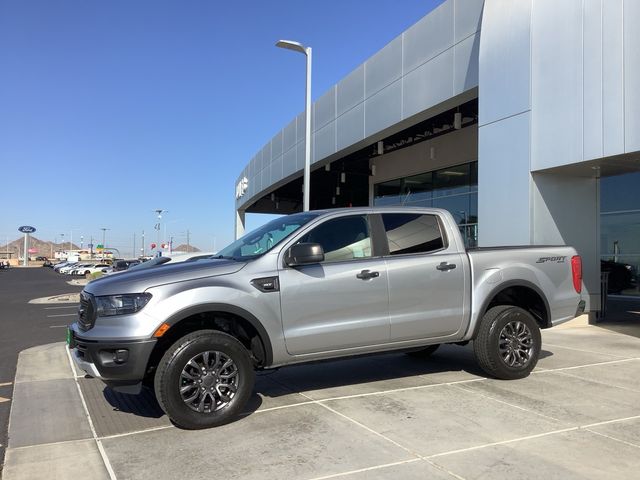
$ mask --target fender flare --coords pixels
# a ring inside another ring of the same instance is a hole
[[[217,312],[233,314],[242,318],[251,324],[256,330],[265,350],[265,366],[271,365],[273,361],[273,351],[270,339],[262,323],[251,313],[239,307],[233,305],[218,303],[207,303],[193,306],[180,310],[169,317],[163,322],[173,326],[186,318],[197,314],[211,312]]]
[[[471,338],[475,338],[481,322],[487,311],[489,304],[495,297],[499,293],[503,290],[513,287],[520,287],[527,288],[536,292],[543,301],[547,320],[547,327],[551,326],[551,314],[548,300],[540,288],[531,282],[524,280],[508,280],[494,287],[486,297],[481,307],[476,323],[473,328],[473,334]]]

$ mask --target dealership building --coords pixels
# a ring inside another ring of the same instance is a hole
[[[584,284],[591,312],[601,308],[601,264],[620,264],[637,277],[640,260],[640,23],[640,2],[634,0],[447,0],[334,85],[312,105],[312,122],[310,204],[312,210],[353,206],[404,205],[446,208],[455,218],[468,246],[573,244],[583,258]],[[243,234],[246,213],[286,214],[302,210],[305,124],[304,111],[274,136],[250,159],[238,176],[236,192],[236,236]],[[620,287],[620,294],[637,294],[637,282]]]

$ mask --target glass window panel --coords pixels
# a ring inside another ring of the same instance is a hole
[[[343,217],[327,221],[315,228],[301,239],[300,242],[319,243],[323,248],[325,256],[325,262],[347,261],[350,260],[371,257],[371,243],[367,219],[364,215]]]
[[[470,183],[470,165],[467,164],[446,168],[434,172],[434,176],[433,180],[434,186],[434,196],[450,195],[458,193],[468,192]]]
[[[433,207],[446,209],[451,213],[457,223],[462,225],[469,223],[470,205],[470,194],[459,195],[433,198]]]
[[[601,178],[600,182],[601,190],[601,212],[608,212],[634,210],[640,209],[640,172],[638,173],[633,173],[617,176]]]
[[[437,218],[433,215],[405,214],[383,214],[382,217],[388,241],[390,254],[394,255],[414,253],[425,253],[442,249],[444,244]]]

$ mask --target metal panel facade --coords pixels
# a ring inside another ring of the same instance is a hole
[[[478,86],[478,34],[484,0],[447,0],[349,74],[316,101],[312,108],[312,162],[318,162],[417,113],[424,111],[459,93]],[[247,194],[236,200],[236,208],[242,208],[267,192],[270,187],[291,174],[302,170],[304,163],[304,112],[301,112],[291,123],[275,136],[256,156]],[[291,149],[295,150],[295,172],[291,171],[293,159]]]
[[[640,19],[640,3],[636,0],[625,0],[624,7],[624,22],[623,26],[624,36],[624,93],[625,103],[624,108],[625,118],[625,152],[640,151],[640,28],[638,24]]]
[[[531,78],[531,102],[532,120],[531,143],[532,148],[531,167],[535,170],[556,166],[559,162],[570,163],[581,161],[583,157],[583,134],[582,123],[583,117],[582,12],[582,0],[567,0],[560,2],[553,0],[536,0],[533,4],[531,61],[532,65]]]

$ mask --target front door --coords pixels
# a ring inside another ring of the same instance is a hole
[[[319,264],[282,269],[280,273],[281,307],[285,340],[288,352],[295,355],[345,349],[388,342],[389,336],[388,298],[386,266],[383,259],[372,258],[372,246],[368,215],[349,215],[327,220],[300,238],[299,242],[319,243],[325,251],[325,261]]]

